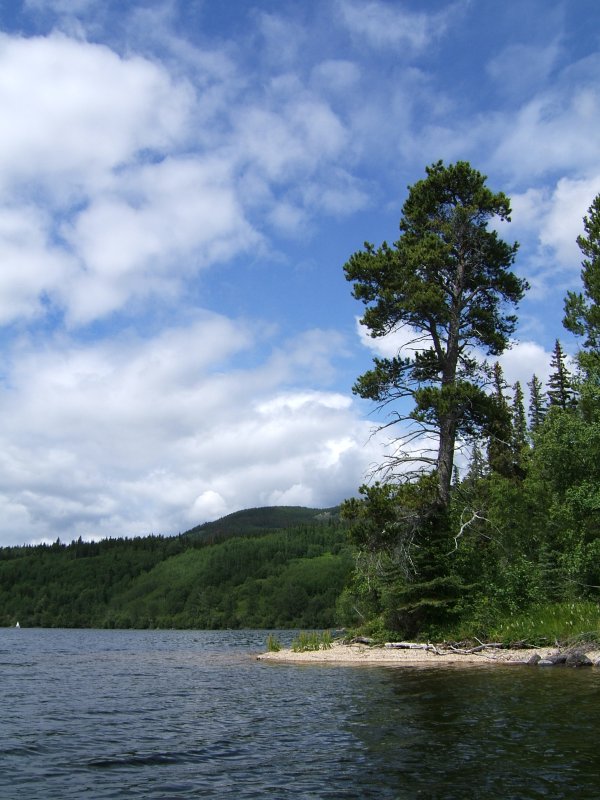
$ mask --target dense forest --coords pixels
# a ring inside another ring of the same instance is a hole
[[[582,291],[567,292],[563,324],[581,343],[576,359],[568,360],[558,339],[555,344],[546,386],[533,374],[527,386],[507,386],[497,357],[509,347],[518,317],[512,312],[529,287],[511,271],[519,246],[503,242],[497,231],[510,214],[509,198],[486,188],[486,178],[463,162],[446,167],[441,161],[427,169],[427,177],[410,188],[400,225],[401,237],[392,247],[367,245],[346,263],[346,277],[354,284],[354,296],[367,306],[362,321],[374,338],[403,330],[409,343],[393,358],[375,358],[374,367],[358,379],[353,390],[388,412],[382,427],[399,430],[391,457],[379,467],[379,481],[362,487],[362,499],[346,501],[342,512],[351,522],[357,560],[352,586],[346,590],[340,606],[347,624],[362,624],[376,632],[418,637],[474,637],[505,640],[564,639],[574,634],[600,637],[600,194],[590,206],[578,244],[582,254]]]
[[[151,536],[132,539],[110,539],[102,541],[6,548],[0,549],[0,625],[59,627],[142,628],[266,628],[327,627],[335,624],[336,602],[351,572],[353,560],[344,525],[340,523],[335,509],[323,510],[282,507],[270,509],[250,509],[195,528],[176,537]]]

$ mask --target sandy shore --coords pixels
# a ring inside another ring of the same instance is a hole
[[[379,665],[417,667],[422,666],[461,665],[526,664],[535,653],[543,659],[559,652],[557,648],[521,649],[510,649],[488,648],[472,653],[463,653],[442,649],[439,645],[437,651],[420,649],[397,649],[390,647],[372,647],[361,644],[343,644],[335,641],[331,649],[305,652],[294,652],[289,649],[283,649],[278,652],[268,652],[257,656],[258,660],[288,663],[323,663],[345,665]],[[600,650],[588,650],[581,648],[595,665],[600,660]]]

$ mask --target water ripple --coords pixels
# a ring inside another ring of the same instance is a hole
[[[453,671],[281,666],[254,661],[252,654],[264,648],[263,632],[18,631],[0,630],[3,705],[0,732],[0,797],[4,800],[71,800],[200,798],[342,800],[349,798],[463,800],[498,794],[507,800],[524,800],[552,796],[553,800],[597,797],[595,732],[600,726],[600,671],[480,670]]]

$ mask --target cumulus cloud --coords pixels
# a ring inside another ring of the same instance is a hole
[[[76,194],[102,180],[106,172],[134,157],[143,150],[160,150],[173,144],[184,132],[193,98],[191,90],[185,83],[175,83],[161,67],[139,56],[122,58],[106,46],[79,41],[59,34],[44,37],[18,38],[1,34],[0,39],[0,99],[5,121],[0,132],[0,183],[7,191],[17,181],[23,191],[28,183],[38,191],[42,182],[46,191],[63,197],[69,192]]]
[[[11,527],[3,531],[4,542],[12,541],[144,534],[150,531],[172,533],[243,507],[298,502],[319,507],[336,504],[354,492],[373,458],[368,431],[349,398],[335,391],[301,388],[302,382],[312,384],[338,350],[336,338],[308,332],[298,341],[285,342],[251,369],[243,361],[254,358],[266,332],[210,313],[180,327],[167,329],[147,340],[132,335],[79,346],[58,338],[41,348],[25,340],[15,349],[0,402],[1,415],[12,423],[0,436],[0,504]]]
[[[536,375],[541,382],[545,383],[550,373],[550,367],[551,353],[534,341],[522,341],[515,344],[497,359],[503,370],[504,376],[508,384],[512,386],[519,381],[525,391],[526,384],[531,381],[532,375]]]
[[[531,188],[520,194],[513,195],[511,199],[513,211],[513,234],[526,244],[527,274],[532,287],[530,294],[533,298],[544,298],[552,291],[560,290],[563,296],[566,290],[578,286],[582,257],[576,239],[584,232],[583,221],[594,198],[600,191],[600,174],[594,174],[584,178],[561,178],[553,185]]]
[[[121,56],[106,46],[52,32],[49,36],[25,38],[0,35],[0,99],[8,123],[0,130],[0,196],[26,198],[24,203],[8,206],[14,222],[5,222],[0,233],[8,290],[4,319],[35,315],[47,300],[62,309],[70,325],[89,324],[146,297],[177,298],[183,283],[199,271],[248,252],[260,253],[266,228],[292,236],[304,234],[316,214],[348,215],[369,203],[362,182],[341,165],[350,142],[346,126],[328,103],[291,73],[273,76],[262,93],[242,96],[244,85],[230,59],[215,51],[205,52],[187,45],[184,60],[191,77],[173,76],[165,63],[138,55]],[[25,261],[17,256],[14,240],[27,244]]]
[[[64,281],[73,265],[72,260],[62,252],[52,241],[52,221],[43,210],[35,206],[4,206],[0,205],[0,283],[0,325],[20,319],[32,319],[44,313],[44,292]]]
[[[583,220],[596,195],[600,192],[600,173],[585,179],[562,178],[558,181],[548,204],[539,233],[541,245],[552,249],[556,257],[557,265],[578,275],[580,269],[582,256],[576,242],[577,237],[584,233]]]
[[[246,221],[226,166],[220,162],[195,158],[169,158],[157,164],[148,164],[118,173],[111,182],[68,227],[64,227],[63,234],[83,266],[68,286],[60,290],[73,319],[79,322],[95,318],[120,307],[128,299],[138,294],[176,290],[181,279],[198,269],[224,261],[252,246],[258,246],[260,238]]]

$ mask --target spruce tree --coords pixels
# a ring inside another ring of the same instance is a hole
[[[547,393],[550,406],[556,406],[564,410],[571,408],[575,405],[576,401],[575,393],[571,379],[570,373],[565,364],[565,356],[559,341],[557,338],[551,360],[551,367],[553,370],[547,382]]]
[[[512,441],[513,436],[511,414],[505,394],[507,386],[500,363],[496,362],[493,369],[493,382],[494,390],[492,398],[495,408],[495,412],[488,427],[488,462],[491,470],[505,476],[513,475],[513,464]]]
[[[530,391],[529,414],[529,429],[532,434],[538,430],[544,419],[546,412],[546,399],[541,382],[534,373],[528,385]]]
[[[527,445],[527,423],[524,404],[524,394],[520,382],[517,381],[513,387],[512,422],[512,442],[513,456],[517,464],[521,465],[523,453]]]
[[[475,486],[481,479],[485,475],[486,467],[485,459],[477,442],[475,442],[472,448],[471,455],[467,472],[465,479],[465,483],[470,486]]]
[[[583,293],[568,292],[565,302],[565,316],[563,323],[568,330],[579,336],[586,336],[582,346],[598,361],[600,356],[600,195],[598,193],[588,211],[588,216],[583,218],[585,234],[578,237],[577,243],[584,257],[582,264],[581,277],[583,285]]]

